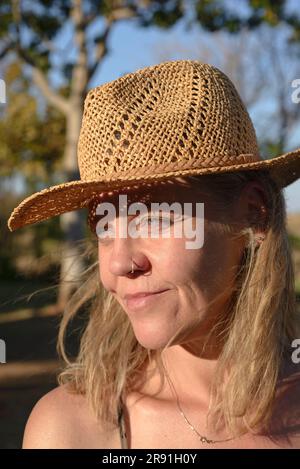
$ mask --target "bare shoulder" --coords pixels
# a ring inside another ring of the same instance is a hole
[[[28,419],[25,429],[23,440],[23,448],[59,448],[68,447],[71,443],[72,437],[69,430],[74,421],[76,409],[80,406],[80,402],[83,403],[83,397],[79,395],[75,395],[70,393],[65,386],[59,386],[54,389],[43,396],[35,405]]]
[[[101,425],[88,406],[86,401],[85,396],[71,392],[64,386],[59,386],[54,389],[43,396],[35,405],[27,421],[24,434],[22,449],[65,449],[88,448],[106,448],[114,445],[115,437],[115,432],[111,433],[104,431]]]

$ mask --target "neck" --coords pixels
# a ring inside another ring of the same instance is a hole
[[[176,345],[171,347],[170,347],[163,352],[163,360],[164,366],[169,377],[174,386],[179,399],[188,400],[197,402],[199,398],[204,402],[209,402],[211,384],[218,361],[216,353],[212,353],[211,356],[207,355],[205,357],[197,355],[192,347],[187,345]]]

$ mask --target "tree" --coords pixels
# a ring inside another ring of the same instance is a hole
[[[1,24],[0,29],[0,40],[2,44],[0,51],[0,58],[14,51],[25,66],[29,67],[33,83],[40,89],[48,103],[64,116],[66,124],[66,138],[63,159],[63,170],[62,181],[78,179],[77,162],[77,143],[82,119],[83,103],[89,84],[95,73],[99,71],[102,61],[109,51],[109,37],[116,23],[123,20],[130,21],[134,20],[141,27],[157,26],[163,28],[168,28],[184,17],[187,10],[193,10],[194,14],[187,27],[196,21],[210,31],[225,29],[235,34],[245,28],[255,28],[264,22],[276,26],[281,20],[291,25],[292,31],[291,40],[298,40],[300,36],[300,23],[296,16],[289,14],[286,10],[287,1],[251,0],[238,3],[248,7],[248,14],[238,13],[229,9],[226,2],[215,0],[50,0],[38,0],[34,2],[18,0],[2,0],[0,7]],[[61,215],[62,228],[65,234],[65,256],[62,262],[62,278],[71,279],[82,268],[76,241],[82,237],[82,225],[79,211]],[[61,52],[62,64],[60,71],[65,81],[65,92],[63,95],[51,82],[49,72],[54,69],[53,54]],[[71,25],[73,30],[72,42],[58,52],[56,42],[66,23]],[[59,300],[63,306],[70,293],[70,283],[61,284]],[[69,46],[75,48],[75,59],[69,59],[67,54]],[[103,21],[102,31],[97,25],[100,17]],[[72,270],[69,264],[71,258],[75,260]]]
[[[39,107],[38,99],[32,94],[30,81],[22,72],[22,66],[19,61],[15,60],[5,67],[4,80],[7,86],[7,103],[0,122],[0,184],[1,188],[0,199],[1,212],[0,217],[1,233],[0,256],[0,276],[5,279],[12,278],[18,273],[29,275],[40,275],[55,267],[60,259],[59,252],[59,245],[61,234],[56,218],[46,224],[34,225],[23,232],[16,233],[12,238],[7,227],[7,220],[11,211],[20,199],[20,192],[24,192],[25,188],[31,192],[37,191],[50,184],[55,184],[62,159],[62,154],[65,142],[65,120],[61,114],[51,106],[47,106],[42,113]],[[50,245],[54,252],[49,256]]]
[[[0,57],[14,51],[26,66],[30,67],[33,82],[40,89],[48,103],[61,112],[66,122],[66,140],[63,159],[63,180],[71,180],[78,179],[77,160],[77,144],[81,123],[84,99],[88,89],[88,84],[107,52],[107,41],[114,24],[119,21],[131,18],[138,18],[143,22],[149,12],[149,8],[142,5],[150,2],[76,0],[72,1],[58,0],[54,1],[42,0],[37,2],[25,3],[20,0],[6,1],[1,2],[0,10],[1,18],[0,37],[3,41]],[[67,21],[73,25],[73,40],[78,54],[74,61],[65,61],[62,66],[62,72],[68,84],[65,97],[51,85],[48,74],[52,67],[51,56],[55,48],[55,39],[62,30]],[[61,278],[65,280],[73,279],[82,267],[80,262],[77,241],[83,237],[82,225],[79,211],[66,214],[61,217],[62,228],[65,234],[64,258],[61,269]],[[101,16],[105,19],[103,31],[97,33],[91,41],[88,37],[91,25]],[[60,289],[59,302],[63,305],[69,296],[70,292],[70,284],[63,282]],[[168,20],[169,24],[174,23],[182,14],[178,3],[175,9],[169,11],[170,16]],[[30,33],[30,39],[26,41],[23,36],[26,28]],[[90,53],[92,49],[94,59],[90,60]],[[70,262],[71,258],[74,264],[70,270]]]

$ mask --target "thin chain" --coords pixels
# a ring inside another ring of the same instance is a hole
[[[204,443],[211,444],[230,441],[234,439],[234,437],[228,438],[229,439],[218,440],[214,440],[210,439],[203,435],[201,435],[189,421],[185,415],[180,405],[178,396],[174,386],[166,370],[166,374],[171,390],[174,394],[177,402],[177,405],[179,409],[181,414],[186,422],[189,426],[197,435],[201,442],[201,443],[206,444]]]

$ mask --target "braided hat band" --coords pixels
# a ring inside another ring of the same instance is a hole
[[[178,176],[223,173],[230,171],[267,169],[280,188],[286,187],[300,177],[300,149],[269,159],[264,159],[260,156],[254,128],[248,113],[233,84],[225,74],[215,67],[195,60],[179,60],[165,62],[138,70],[90,90],[85,99],[82,123],[78,143],[78,162],[80,173],[80,180],[53,186],[26,198],[13,212],[8,222],[11,231],[25,225],[38,222],[63,213],[88,206],[93,199],[103,193],[120,188],[129,187],[137,183],[157,181]]]

